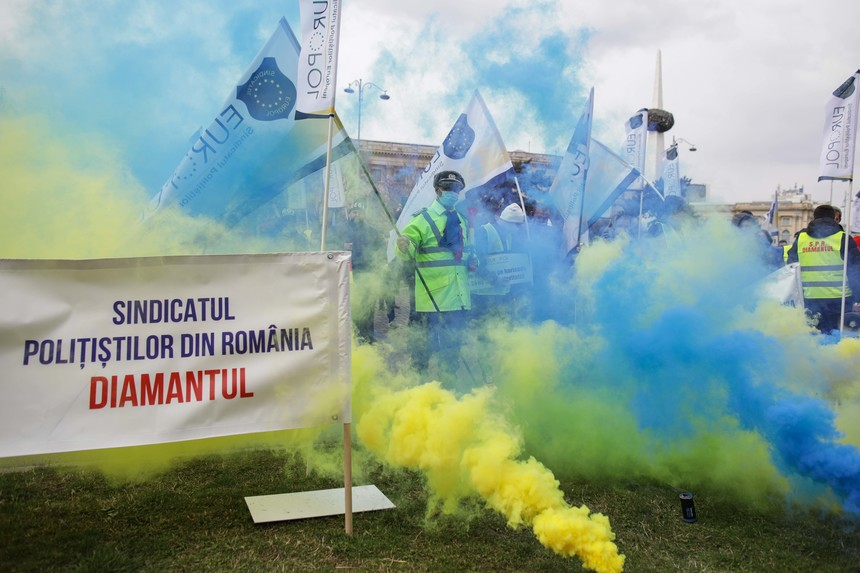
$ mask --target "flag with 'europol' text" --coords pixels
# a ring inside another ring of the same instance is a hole
[[[206,217],[231,228],[241,226],[253,233],[260,227],[260,218],[273,209],[260,209],[285,193],[288,187],[325,167],[329,122],[294,120],[297,97],[297,72],[300,47],[286,20],[282,18],[276,30],[254,59],[208,125],[193,142],[171,175],[151,200],[147,217],[170,205],[175,205],[189,215]],[[335,113],[332,146],[332,161],[354,153],[354,149]],[[321,198],[323,191],[321,186],[318,191]]]
[[[662,172],[664,197],[667,197],[672,195],[681,196],[681,191],[679,169],[679,157],[677,145],[672,145],[665,152],[663,163],[663,174]]]
[[[492,185],[494,180],[505,180],[514,171],[511,159],[493,119],[483,99],[477,89],[464,112],[460,114],[445,139],[419,177],[410,194],[396,223],[397,228],[402,230],[417,212],[429,206],[436,198],[433,182],[435,175],[441,171],[450,170],[459,172],[464,178],[465,186],[460,195],[461,201],[469,190],[485,185]],[[388,253],[389,262],[394,258],[394,241],[397,235],[392,231],[389,238]]]
[[[587,231],[587,227],[584,223],[584,197],[586,190],[586,182],[589,165],[589,152],[593,111],[594,91],[592,87],[584,110],[580,117],[550,189],[550,194],[564,220],[564,234],[567,252],[578,246],[581,238]]]
[[[335,112],[336,81],[341,5],[341,0],[300,0],[300,7],[302,31],[302,45],[298,69],[296,119],[302,119],[309,116],[327,116]]]
[[[818,180],[842,180],[849,181],[853,180],[853,173],[856,137],[856,133],[858,126],[857,114],[860,101],[860,70],[858,70],[833,92],[825,107],[824,138],[820,158],[820,175]]]
[[[397,222],[398,229],[403,229],[409,222],[414,213],[429,206],[435,198],[433,183],[434,176],[441,171],[450,170],[459,172],[464,177],[465,187],[460,194],[461,200],[468,190],[483,185],[492,179],[513,169],[510,156],[492,117],[483,99],[476,89],[465,111],[461,113],[441,145],[425,168],[412,190]]]
[[[629,118],[625,123],[625,138],[622,156],[626,162],[637,169],[640,173],[644,173],[646,158],[646,146],[648,119],[647,121],[648,109],[641,109],[634,115]],[[637,182],[630,189],[641,189],[641,182]]]

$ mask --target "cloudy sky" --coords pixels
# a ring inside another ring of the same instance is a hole
[[[565,148],[591,87],[595,88],[594,138],[619,151],[625,119],[641,107],[651,107],[658,49],[662,55],[663,108],[675,114],[675,127],[667,134],[694,143],[699,151],[681,153],[681,173],[709,186],[713,201],[769,200],[776,187],[803,186],[817,201],[829,200],[830,183],[816,183],[826,97],[860,66],[860,3],[855,0],[821,0],[817,2],[704,0],[698,2],[622,0],[604,2],[577,0],[445,0],[407,3],[399,0],[344,0],[338,89],[359,78],[386,88],[392,99],[382,102],[369,87],[362,110],[362,138],[439,145],[476,88],[481,92],[509,149],[558,154]],[[178,3],[165,0],[0,0],[0,111],[22,117],[44,117],[69,142],[96,139],[117,152],[117,159],[142,186],[155,192],[173,170],[198,126],[206,125],[283,15],[299,35],[298,0],[187,0]],[[340,92],[336,107],[351,135],[357,136],[357,98]],[[836,183],[836,197],[848,187]]]

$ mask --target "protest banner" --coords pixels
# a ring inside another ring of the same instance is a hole
[[[518,284],[531,284],[533,279],[531,262],[529,256],[525,253],[507,252],[509,253],[498,253],[487,255],[482,263],[483,273],[469,273],[470,293],[480,295],[506,294],[509,290],[511,285]],[[495,282],[487,281],[485,273],[495,276]]]
[[[348,252],[259,255],[197,256],[91,260],[0,260],[0,290],[5,293],[0,314],[0,365],[5,373],[0,383],[4,397],[0,411],[0,457],[142,445],[351,422],[350,317],[349,311]]]

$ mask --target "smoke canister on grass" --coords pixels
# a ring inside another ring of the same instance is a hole
[[[689,492],[680,493],[680,498],[683,521],[690,523],[695,523],[697,520],[693,494]]]

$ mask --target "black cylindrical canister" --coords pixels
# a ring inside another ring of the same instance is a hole
[[[695,506],[692,493],[688,492],[680,493],[681,508],[682,510],[682,516],[685,522],[692,523],[697,521]]]

